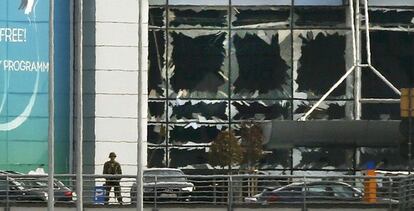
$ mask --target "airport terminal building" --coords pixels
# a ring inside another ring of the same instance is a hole
[[[221,131],[232,130],[239,137],[243,124],[256,123],[264,129],[263,156],[257,163],[258,170],[280,174],[310,174],[323,171],[335,174],[352,174],[366,168],[368,162],[375,162],[377,168],[387,170],[405,170],[409,167],[407,143],[400,133],[400,88],[414,87],[414,0],[369,0],[366,8],[364,0],[151,0],[140,9],[143,20],[139,19],[138,0],[97,0],[84,2],[83,59],[83,154],[85,173],[100,174],[110,151],[116,152],[126,174],[136,174],[138,129],[140,124],[144,142],[147,167],[166,167],[179,168],[191,173],[213,172],[216,167],[209,164],[208,155],[211,144]],[[76,82],[73,65],[77,41],[73,28],[74,19],[69,14],[67,23],[69,45],[66,65],[67,69],[61,77],[64,82],[61,104],[65,105],[60,149],[62,173],[73,171],[74,139],[76,96],[74,89]],[[10,153],[0,156],[0,166],[25,171],[47,164],[47,137],[35,141],[41,152],[46,153],[36,159],[17,160]],[[28,136],[13,136],[14,130],[0,130],[8,153],[16,141],[22,144],[35,142]],[[144,98],[142,111],[148,115],[138,119],[138,93]],[[143,53],[139,55],[138,34],[139,25],[143,33]],[[7,122],[12,113],[1,113],[0,123]],[[8,97],[14,94],[4,86],[3,91]],[[147,79],[138,82],[138,70]],[[29,118],[36,119],[48,117],[42,113]],[[138,61],[140,57],[146,61],[140,68]],[[70,10],[61,9],[71,15],[72,5],[67,5]],[[42,96],[48,96],[45,89]],[[12,22],[9,17],[5,24]],[[0,76],[5,82],[7,77]],[[28,125],[26,130],[33,131]],[[324,96],[333,87],[332,92]]]

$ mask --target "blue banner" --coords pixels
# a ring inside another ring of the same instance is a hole
[[[48,157],[48,90],[49,56],[49,0],[1,0],[0,5],[0,169],[15,170],[26,172],[38,168],[47,168]],[[60,26],[63,37],[56,40],[59,47],[55,50],[64,51],[56,66],[56,83],[62,83],[63,87],[56,91],[57,99],[55,103],[63,108],[55,120],[58,127],[56,131],[57,137],[56,149],[59,156],[56,160],[58,171],[67,171],[69,163],[68,156],[69,94],[69,72],[70,50],[69,29],[70,25],[69,16],[69,3],[64,3],[68,8],[61,8],[68,11],[58,14],[66,17],[60,19],[59,23],[54,24]]]

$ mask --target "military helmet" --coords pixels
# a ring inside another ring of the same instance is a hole
[[[114,152],[110,152],[109,157],[109,158],[114,157],[116,157],[116,154]]]

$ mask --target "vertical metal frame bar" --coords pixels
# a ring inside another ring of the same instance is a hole
[[[137,76],[138,84],[137,97],[138,101],[137,110],[137,174],[136,178],[137,190],[136,197],[137,195],[136,210],[139,211],[143,211],[143,151],[144,153],[143,143],[142,143],[144,139],[142,133],[142,126],[146,124],[143,123],[143,111],[142,106],[149,106],[143,104],[143,89],[146,89],[148,87],[143,87],[143,80],[147,80],[142,78],[143,66],[143,33],[142,35],[143,29],[143,19],[142,15],[144,2],[142,0],[138,0],[138,71]],[[154,41],[157,42],[157,40]]]
[[[76,42],[75,55],[76,60],[75,61],[75,83],[76,81],[75,88],[76,97],[75,104],[75,113],[77,117],[76,120],[75,131],[75,139],[76,141],[75,146],[76,162],[75,166],[76,172],[76,189],[78,197],[76,203],[77,211],[82,211],[83,209],[83,149],[83,85],[83,21],[83,0],[76,0],[76,8],[75,12],[76,16],[76,29],[75,38]]]
[[[55,162],[54,158],[55,150],[54,152],[55,141],[55,137],[54,128],[55,130],[54,119],[55,106],[54,103],[54,61],[55,57],[54,52],[54,42],[55,38],[54,31],[54,0],[49,0],[49,63],[48,94],[49,119],[48,120],[49,125],[48,130],[48,202],[47,200],[48,211],[53,211],[54,209],[54,166]]]
[[[355,46],[355,54],[356,54],[354,58],[356,67],[354,77],[354,114],[355,120],[360,120],[362,115],[361,96],[362,79],[361,78],[362,74],[361,73],[361,40],[360,21],[361,23],[360,16],[360,0],[356,0],[355,7],[355,22],[351,25],[355,26],[354,42]],[[350,0],[350,4],[353,4],[353,0]]]

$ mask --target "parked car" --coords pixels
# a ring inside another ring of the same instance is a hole
[[[309,202],[327,202],[331,201],[340,202],[357,202],[363,200],[363,192],[359,189],[348,184],[343,182],[325,181],[321,181],[319,182],[298,183],[294,183],[278,188],[266,188],[260,193],[252,197],[247,197],[243,200],[247,203],[260,203],[265,204],[275,202],[299,202],[304,201],[304,197]],[[381,198],[377,197],[378,202],[385,202],[398,203],[398,201],[393,199]]]
[[[9,179],[15,183],[14,187],[19,187],[33,194],[40,193],[36,195],[43,195],[48,193],[48,183],[47,178],[43,177],[34,177],[36,176],[31,177],[22,173],[17,172],[13,171],[0,171],[0,175],[8,175]],[[75,199],[76,195],[71,189],[64,185],[60,180],[54,179],[54,193],[55,201],[71,202]],[[27,197],[28,194],[26,193],[26,198],[28,199],[31,197]],[[47,196],[46,199],[47,201]]]
[[[188,181],[185,175],[181,170],[172,168],[153,168],[144,170],[143,175],[143,185],[144,201],[153,201],[155,197],[159,200],[180,200],[186,201],[190,200],[192,191],[194,190],[194,184]],[[130,194],[132,202],[136,202],[137,198],[136,194],[137,190],[137,185],[135,182],[132,186]]]
[[[55,201],[60,202],[72,202],[75,198],[75,194],[71,189],[66,186],[60,181],[56,179],[54,181],[54,193]],[[23,184],[26,188],[33,190],[38,190],[47,192],[48,188],[48,183],[47,178],[30,178],[26,177],[24,178],[18,178]]]
[[[7,201],[5,200],[12,201],[24,202],[37,201],[46,202],[48,199],[48,193],[42,190],[37,190],[31,189],[27,187],[22,183],[17,180],[11,176],[9,172],[0,171],[0,201]]]

